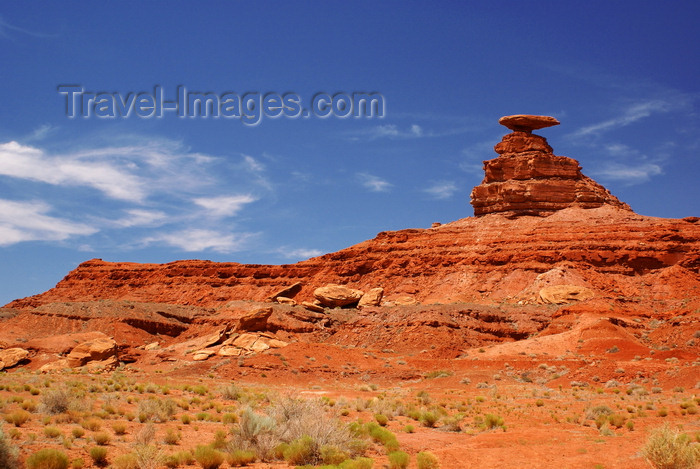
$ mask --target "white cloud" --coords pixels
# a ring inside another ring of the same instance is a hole
[[[265,166],[261,163],[251,156],[244,154],[243,155],[244,161],[249,170],[255,172],[261,172],[265,170]]]
[[[0,144],[0,175],[41,182],[54,185],[81,186],[91,187],[101,191],[110,198],[133,201],[141,201],[146,195],[146,189],[141,178],[112,163],[100,161],[91,161],[78,155],[60,156],[51,156],[39,149],[12,141],[7,143]]]
[[[310,249],[298,248],[300,249],[289,250],[281,249],[278,251],[286,257],[292,259],[306,259],[324,254],[324,252],[320,250],[316,249]]]
[[[667,112],[676,108],[680,105],[685,104],[663,99],[652,99],[635,103],[626,107],[619,116],[594,124],[584,127],[571,134],[572,137],[579,137],[597,134],[616,128],[627,126],[641,119],[648,117],[657,112]]]
[[[383,138],[398,139],[408,139],[441,137],[465,133],[475,130],[472,126],[457,127],[440,130],[426,130],[421,126],[417,124],[412,124],[406,128],[401,128],[394,124],[383,124],[357,131],[352,131],[344,134],[351,140],[356,141],[370,141]]]
[[[142,243],[148,245],[161,242],[188,252],[195,252],[209,250],[222,253],[229,253],[242,250],[247,242],[253,235],[246,233],[223,233],[215,230],[205,229],[185,229],[168,233],[162,233],[156,236],[145,239]]]
[[[447,199],[451,197],[459,190],[455,183],[450,181],[438,181],[431,186],[423,190],[427,193],[433,197],[437,199]]]
[[[125,211],[128,215],[112,222],[112,223],[117,226],[125,228],[140,226],[159,226],[167,222],[169,216],[164,212],[156,210],[129,209]]]
[[[378,177],[367,173],[358,173],[357,176],[361,184],[368,189],[373,192],[385,192],[389,191],[392,186],[389,182]]]
[[[648,163],[637,165],[625,165],[617,163],[609,163],[600,170],[594,172],[593,174],[610,180],[620,180],[625,181],[631,184],[643,182],[647,181],[653,176],[659,175],[663,173],[662,168],[656,164]]]
[[[204,208],[208,211],[208,215],[221,218],[233,216],[239,212],[245,205],[253,202],[259,199],[249,195],[238,195],[234,196],[203,197],[193,199],[194,203]]]
[[[0,246],[6,246],[26,241],[62,241],[74,236],[83,236],[97,233],[97,228],[48,215],[52,207],[41,201],[22,202],[0,199]]]

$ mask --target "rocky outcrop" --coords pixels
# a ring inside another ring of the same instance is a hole
[[[13,367],[24,360],[28,358],[30,352],[21,348],[14,347],[2,350],[0,350],[0,370]]]
[[[67,364],[71,367],[80,367],[86,365],[90,362],[104,362],[105,365],[112,364],[116,364],[117,343],[112,339],[107,337],[103,337],[81,343],[70,352],[67,357]]]
[[[539,302],[547,304],[563,304],[578,301],[583,301],[594,297],[595,295],[593,291],[585,287],[572,285],[558,285],[542,288],[539,293]]]
[[[546,116],[515,115],[502,118],[499,122],[514,131],[502,139],[493,149],[501,156],[484,162],[485,177],[480,185],[474,188],[471,194],[471,202],[476,216],[498,213],[511,217],[528,215],[533,216],[546,216],[568,207],[595,208],[605,205],[613,206],[626,210],[631,210],[629,206],[621,202],[602,186],[581,173],[579,162],[571,158],[554,155],[552,149],[545,138],[531,133],[535,129],[559,124],[556,119]]]
[[[330,307],[340,307],[357,304],[364,294],[364,292],[341,285],[334,284],[330,284],[323,287],[320,287],[314,290],[314,296],[322,305]]]

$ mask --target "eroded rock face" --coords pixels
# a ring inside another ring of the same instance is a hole
[[[493,149],[501,156],[484,162],[485,177],[480,185],[474,188],[471,194],[471,202],[476,216],[498,213],[511,217],[527,215],[536,216],[547,216],[559,210],[571,207],[578,207],[588,209],[609,205],[627,210],[631,210],[627,204],[621,202],[602,186],[581,173],[579,162],[569,157],[556,156],[544,137],[530,133],[532,130],[558,124],[557,120],[546,116],[533,116],[519,115],[505,117],[498,121],[514,131],[504,137]]]
[[[78,367],[83,366],[91,362],[102,362],[107,360],[111,362],[111,359],[116,356],[117,350],[117,344],[113,339],[106,337],[91,340],[80,344],[71,351],[67,357],[69,367]]]
[[[23,360],[29,357],[29,352],[21,348],[7,348],[9,349],[0,350],[0,370],[13,367]]]

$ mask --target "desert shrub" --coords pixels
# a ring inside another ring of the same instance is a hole
[[[494,414],[487,414],[484,416],[483,427],[487,429],[492,429],[500,427],[504,427],[504,419],[501,417]]]
[[[653,467],[659,469],[694,469],[700,459],[700,452],[696,445],[692,445],[688,436],[672,429],[667,424],[662,427],[653,430],[642,450],[642,454]]]
[[[170,420],[176,411],[176,403],[171,399],[163,399],[152,398],[139,401],[137,411],[139,420],[142,424],[147,421],[160,422],[165,422]]]
[[[53,390],[45,392],[41,396],[41,408],[43,412],[54,415],[68,412],[71,407],[73,402],[73,398],[67,390],[59,389],[61,390]]]
[[[426,411],[421,414],[420,418],[420,422],[425,426],[430,428],[434,427],[437,422],[441,417],[436,413],[431,411]]]
[[[112,425],[112,429],[116,436],[117,435],[124,435],[126,432],[126,426],[127,425],[122,422],[116,422]]]
[[[25,462],[26,468],[29,469],[67,469],[69,464],[68,457],[62,452],[55,449],[45,448],[29,456]]]
[[[20,427],[30,419],[31,415],[27,411],[23,410],[17,410],[12,412],[5,415],[4,417],[6,421],[16,427]]]
[[[49,438],[55,438],[61,435],[61,431],[58,428],[54,427],[45,427],[44,430],[44,435]]]
[[[101,420],[100,420],[96,418],[91,418],[86,420],[81,423],[82,427],[86,429],[87,430],[93,431],[97,431],[101,428],[102,424]]]
[[[133,453],[118,455],[113,461],[111,465],[111,469],[139,469],[136,457]]]
[[[314,464],[318,461],[316,444],[311,436],[304,436],[291,442],[283,453],[285,461],[293,465]]]
[[[409,463],[409,455],[402,451],[395,451],[388,454],[388,457],[390,465],[390,469],[406,469]]]
[[[153,424],[149,423],[138,430],[134,436],[134,441],[135,445],[147,446],[152,442],[155,437],[156,430]]]
[[[198,445],[194,452],[194,458],[203,469],[218,469],[224,461],[224,454],[215,449],[210,446]]]
[[[385,426],[388,424],[388,420],[389,420],[387,416],[383,414],[375,414],[374,417],[377,423],[381,426]]]
[[[71,432],[74,438],[81,438],[85,435],[85,431],[83,428],[79,427],[74,427]]]
[[[160,449],[154,445],[135,445],[133,452],[136,458],[137,464],[139,469],[158,469],[161,467],[163,460],[163,455]]]
[[[429,452],[419,452],[416,457],[418,469],[439,469],[439,464],[437,458],[433,454]]]
[[[327,445],[320,448],[320,457],[323,464],[330,465],[337,465],[349,459],[349,455],[337,447]]]
[[[181,422],[186,425],[189,425],[191,422],[191,417],[187,414],[183,414],[181,417]]]
[[[256,461],[256,454],[252,451],[238,450],[234,450],[227,455],[227,461],[229,465],[233,467],[242,466],[246,466]]]
[[[177,445],[179,442],[181,437],[179,433],[175,430],[171,428],[166,429],[166,434],[164,438],[164,442],[169,445]]]
[[[84,465],[84,462],[82,458],[76,458],[78,459],[74,459],[71,463],[71,468],[74,469],[83,469]]]
[[[100,446],[90,448],[89,454],[95,465],[100,466],[105,466],[107,463],[107,449]]]
[[[105,432],[101,432],[93,435],[93,440],[94,438],[95,443],[101,446],[104,446],[109,444],[111,440],[110,436],[106,433]]]
[[[233,384],[227,386],[222,389],[221,394],[224,399],[233,400],[239,400],[242,396],[242,390],[237,386]]]
[[[232,413],[225,413],[222,417],[222,422],[225,424],[235,424],[238,420],[238,418],[236,414]]]
[[[177,468],[177,467],[190,465],[194,463],[194,458],[191,452],[187,451],[179,451],[179,452],[165,456],[163,460],[164,465],[169,468]]]
[[[595,420],[602,416],[606,416],[612,414],[613,412],[611,408],[607,406],[603,405],[598,405],[600,406],[595,406],[587,409],[585,413],[587,419],[591,420]]]
[[[17,450],[14,446],[10,444],[1,428],[0,429],[0,467],[10,469],[19,469],[19,463],[17,459]]]
[[[373,460],[369,458],[362,457],[354,459],[350,460],[347,460],[337,466],[340,469],[372,469],[373,465]]]
[[[392,432],[385,428],[381,427],[375,423],[368,423],[367,426],[368,433],[372,440],[383,445],[389,453],[390,452],[395,451],[399,449],[399,445],[395,435]]]

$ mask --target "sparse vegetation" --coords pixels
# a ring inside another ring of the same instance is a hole
[[[45,448],[38,451],[28,457],[25,463],[27,469],[67,469],[69,464],[68,457],[62,452],[58,450],[49,448]]]
[[[697,444],[692,444],[688,436],[673,429],[667,425],[653,430],[642,450],[642,453],[649,463],[657,469],[694,469],[700,460],[700,451]]]

